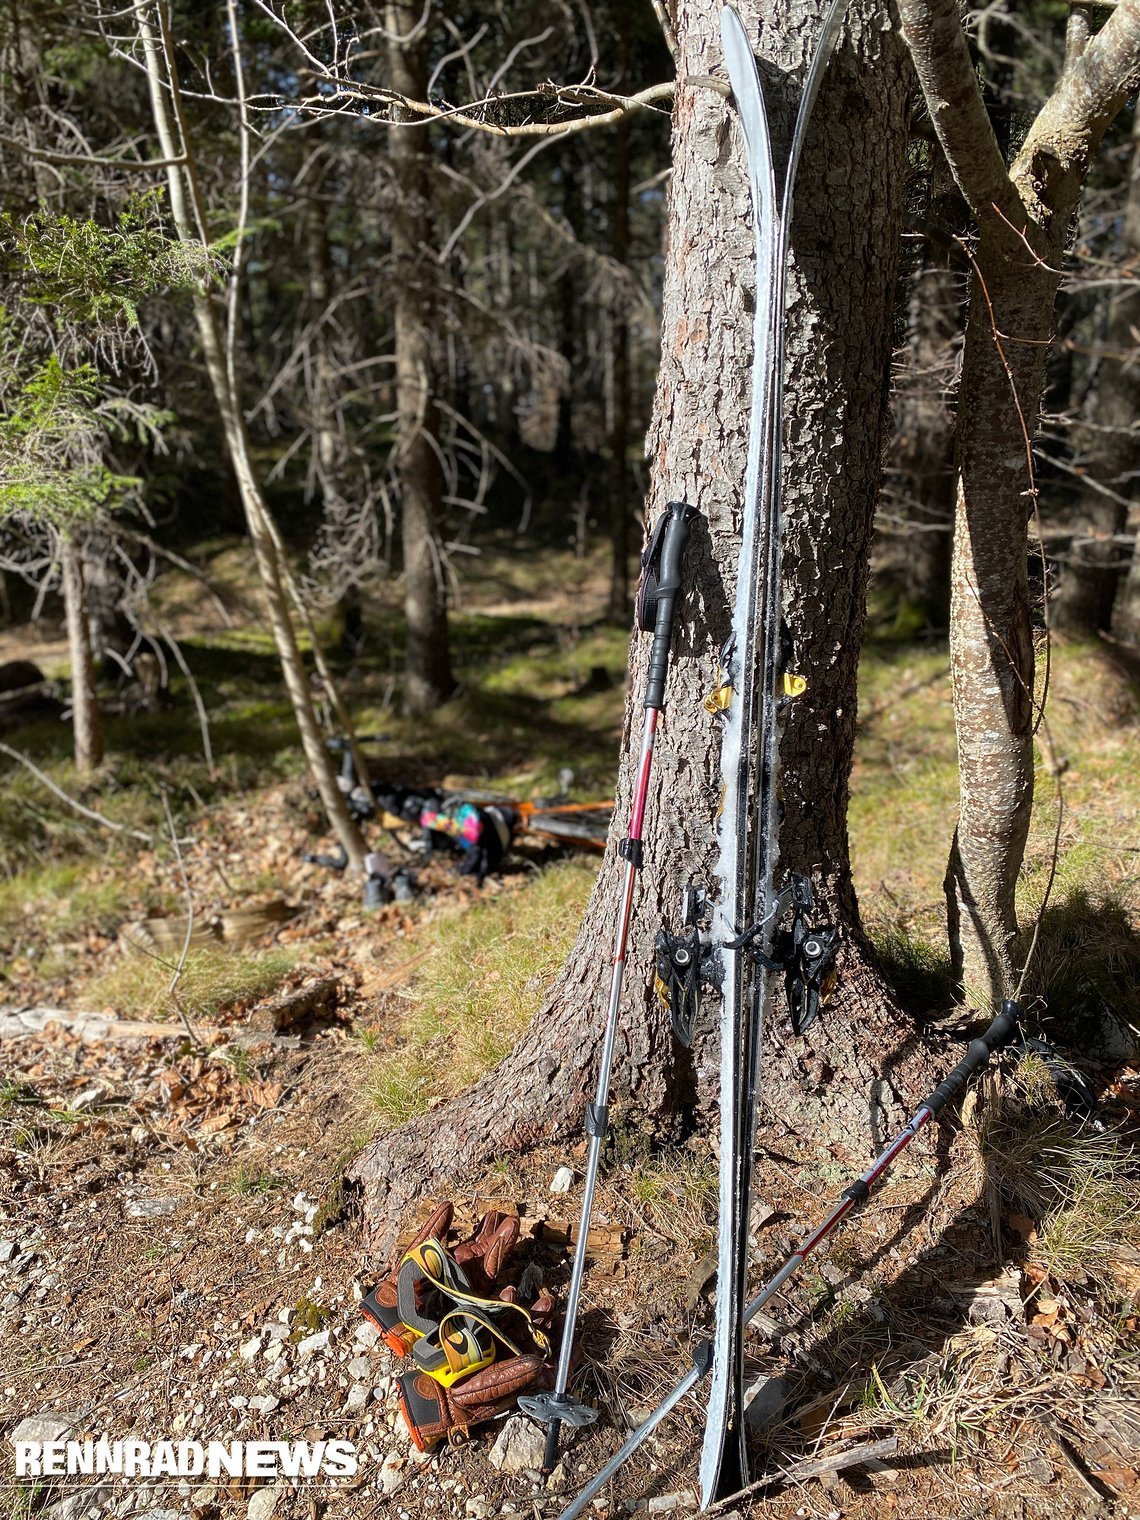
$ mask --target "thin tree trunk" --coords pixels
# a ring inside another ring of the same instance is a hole
[[[573,253],[568,250],[558,284],[559,334],[558,346],[565,370],[564,383],[559,395],[554,453],[555,466],[562,471],[571,470],[574,463],[574,408],[577,373],[580,359],[579,348],[580,319],[578,274]],[[572,141],[567,147],[562,163],[563,216],[577,240],[582,236],[582,203],[578,177],[579,166]]]
[[[853,21],[854,37],[834,59],[807,146],[797,202],[790,295],[785,494],[789,520],[786,612],[809,691],[789,713],[782,749],[787,810],[780,854],[787,868],[812,872],[825,902],[847,929],[843,999],[805,1042],[790,1038],[785,1009],[775,1005],[764,1067],[769,1118],[811,1142],[864,1143],[874,1082],[884,1104],[913,1081],[912,1054],[899,1059],[898,1015],[862,957],[846,832],[847,785],[855,728],[855,680],[874,507],[879,481],[906,143],[907,74],[901,47],[866,6]],[[719,723],[702,708],[729,625],[738,554],[749,398],[754,267],[748,192],[737,122],[724,98],[688,77],[707,74],[720,59],[717,0],[690,0],[682,9],[661,362],[650,442],[650,524],[669,500],[688,499],[703,512],[689,545],[664,728],[659,733],[614,1069],[616,1125],[652,1143],[714,1121],[718,1054],[711,998],[691,1053],[677,1048],[651,989],[654,934],[663,917],[674,922],[682,886],[709,878],[718,794]],[[381,1253],[389,1248],[408,1200],[490,1156],[565,1134],[578,1122],[595,1080],[622,863],[615,850],[628,813],[648,654],[647,639],[634,639],[615,832],[574,950],[554,991],[511,1056],[469,1092],[370,1147],[352,1167]],[[760,36],[770,79],[782,80],[774,101],[778,140],[786,143],[805,66],[824,8],[817,0],[769,22]],[[759,6],[751,3],[745,13],[755,36]]]
[[[339,788],[314,709],[312,693],[291,618],[279,541],[252,462],[243,412],[231,381],[214,292],[199,288],[192,299],[205,362],[244,511],[265,599],[269,623],[309,767],[316,781],[329,820],[355,871],[364,872],[365,846]],[[202,242],[203,217],[196,179],[192,146],[184,130],[175,131],[175,120],[180,118],[176,77],[162,0],[156,5],[157,25],[151,20],[151,0],[137,0],[135,14],[144,53],[154,121],[164,159],[185,158],[184,166],[173,165],[166,171],[172,211],[179,238],[186,243]]]
[[[101,716],[95,692],[95,671],[87,611],[82,550],[71,535],[64,531],[59,540],[63,590],[72,679],[71,684],[74,762],[78,774],[87,774],[99,767],[104,757],[104,741]]]
[[[1090,41],[1086,10],[1074,9],[1069,22],[1066,63],[1056,88],[1032,124],[1011,169],[1007,168],[985,109],[955,0],[899,0],[903,27],[939,140],[979,229],[958,410],[958,481],[951,605],[951,662],[960,776],[960,813],[945,882],[952,958],[966,998],[984,1005],[1014,994],[1024,973],[1015,965],[1017,928],[1014,898],[1031,813],[1034,661],[1027,578],[1026,517],[1032,506],[1031,436],[1037,422],[1061,262],[1088,168],[1108,125],[1140,78],[1140,11],[1122,4]]]
[[[1094,637],[1111,629],[1118,587],[1127,568],[1126,554],[1117,539],[1127,527],[1128,501],[1140,472],[1140,293],[1127,286],[1111,294],[1103,343],[1106,351],[1098,365],[1097,379],[1084,408],[1095,428],[1077,428],[1077,445],[1088,458],[1088,475],[1111,495],[1091,484],[1084,487],[1075,514],[1075,530],[1080,541],[1073,545],[1052,605],[1054,627],[1074,637]],[[1121,270],[1132,267],[1140,250],[1140,113],[1134,115],[1127,190],[1118,256]]]
[[[613,620],[624,622],[628,615],[629,593],[630,484],[627,457],[630,424],[631,392],[628,292],[623,286],[615,291],[612,303],[612,421],[610,430],[609,507],[611,554],[611,569],[608,614]],[[624,118],[615,128],[614,151],[614,178],[611,223],[611,253],[615,264],[624,270],[629,252],[630,139],[629,120]]]
[[[455,683],[450,664],[446,569],[442,553],[443,489],[436,365],[431,328],[438,292],[431,207],[431,129],[410,118],[392,130],[389,149],[396,194],[391,216],[398,425],[397,468],[399,476],[404,567],[406,638],[404,706],[411,713],[428,713],[453,694]],[[427,92],[427,29],[418,0],[387,0],[389,87],[411,99],[425,99]]]
[[[956,491],[954,395],[958,348],[963,326],[966,289],[962,266],[951,236],[965,223],[968,214],[937,142],[933,143],[928,236],[922,241],[918,267],[911,277],[908,301],[907,340],[894,389],[895,428],[889,461],[889,474],[898,481],[903,513],[913,525],[905,540],[906,588],[910,600],[919,606],[934,629],[949,628],[952,532]]]
[[[970,302],[958,412],[959,471],[951,581],[950,652],[959,770],[960,810],[945,882],[952,964],[968,1000],[985,1005],[1013,992],[1016,925],[1014,894],[1031,815],[1033,792],[1032,756],[1034,656],[1028,591],[1026,531],[1026,450],[1021,434],[1021,413],[1034,428],[1040,399],[1056,282],[1047,269],[1004,268],[993,250],[978,253],[987,291],[977,281]],[[1023,340],[1007,352],[1017,388],[1017,401],[993,339],[992,323]]]

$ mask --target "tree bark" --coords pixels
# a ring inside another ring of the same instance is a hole
[[[864,5],[829,72],[807,145],[797,200],[789,294],[785,498],[788,519],[786,612],[810,691],[793,706],[784,732],[784,866],[812,872],[823,899],[847,930],[844,998],[806,1041],[791,1041],[783,1008],[775,1008],[765,1067],[770,1123],[818,1140],[866,1135],[873,1084],[887,1062],[898,1062],[880,1101],[890,1104],[891,1083],[910,1088],[895,1012],[864,961],[848,853],[845,807],[855,728],[855,680],[874,507],[880,474],[906,139],[907,71],[900,43]],[[749,400],[754,262],[748,191],[738,126],[724,98],[689,77],[721,69],[717,0],[687,0],[678,10],[680,84],[674,110],[674,162],[665,281],[662,355],[650,441],[652,482],[647,522],[653,523],[668,500],[688,499],[703,512],[690,542],[664,723],[658,741],[614,1069],[616,1125],[656,1142],[715,1121],[715,1007],[706,1007],[692,1053],[678,1050],[651,989],[654,935],[662,917],[673,921],[683,885],[709,879],[719,785],[719,727],[701,705],[717,676],[717,654],[728,631],[739,542]],[[634,642],[615,830],[579,938],[554,991],[511,1056],[465,1095],[370,1146],[352,1167],[380,1253],[389,1249],[408,1201],[485,1158],[565,1134],[579,1121],[596,1077],[621,868],[615,847],[628,813],[648,647],[639,637]],[[787,143],[807,59],[818,32],[823,5],[783,6],[760,34],[778,143]],[[744,7],[755,36],[759,5]]]
[[[1013,994],[1019,984],[1015,890],[1029,825],[1033,796],[1034,660],[1027,576],[1026,519],[1032,504],[1031,436],[1037,422],[1061,261],[1090,161],[1107,127],[1140,75],[1140,3],[1124,0],[1091,43],[1079,28],[1070,30],[1072,47],[1058,85],[1032,125],[1010,171],[990,127],[955,0],[899,0],[903,27],[939,140],[979,230],[956,423],[958,476],[951,596],[951,664],[960,777],[960,810],[946,877],[949,934],[954,969],[967,1000],[985,1005]]]
[[[70,533],[62,532],[59,540],[63,593],[72,677],[71,688],[74,763],[77,774],[88,774],[98,768],[104,757],[104,740],[101,715],[95,691],[95,669],[87,611],[82,550]]]
[[[442,551],[443,491],[436,358],[430,329],[438,296],[432,218],[430,128],[410,117],[391,131],[389,148],[395,191],[391,218],[398,430],[396,465],[399,480],[404,568],[406,637],[404,705],[409,713],[428,713],[453,694],[455,683],[450,664],[446,569]],[[419,0],[387,0],[388,85],[408,98],[423,100],[427,94],[427,29]]]
[[[627,454],[629,438],[631,399],[630,344],[626,289],[622,287],[615,289],[612,304],[612,334],[611,341],[613,406],[609,442],[609,508],[611,555],[611,568],[608,613],[613,620],[625,623],[629,610],[629,548],[631,510]],[[629,250],[630,129],[628,117],[614,127],[614,179],[611,218],[611,253],[615,263],[624,270]]]

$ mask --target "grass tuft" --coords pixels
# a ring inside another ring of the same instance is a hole
[[[1140,1247],[1140,1225],[1135,1206],[1138,1170],[1136,1152],[1119,1133],[1073,1122],[1060,1108],[1042,1062],[1032,1059],[1024,1062],[1017,1087],[984,1108],[979,1123],[978,1144],[990,1178],[1004,1198],[1024,1210],[1036,1223],[1036,1238],[1031,1247],[1031,1259],[1057,1281],[1091,1279],[1107,1290],[1113,1283],[1112,1264],[1122,1250]]]
[[[111,1006],[119,1017],[166,1019],[177,1015],[180,1008],[191,1020],[207,1020],[236,1005],[246,1003],[273,991],[293,967],[297,957],[285,951],[236,952],[222,948],[207,948],[190,953],[173,997],[167,990],[175,967],[163,960],[133,954],[116,969],[90,983],[85,994],[94,1007]]]

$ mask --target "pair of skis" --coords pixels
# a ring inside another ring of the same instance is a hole
[[[848,0],[833,0],[806,77],[779,198],[765,104],[756,64],[742,21],[729,5],[722,11],[722,42],[746,146],[756,245],[756,289],[750,430],[743,498],[742,542],[730,636],[721,655],[723,678],[714,706],[724,714],[721,748],[722,805],[718,825],[718,858],[711,892],[687,891],[684,933],[658,935],[658,976],[670,997],[674,1029],[684,1044],[692,1038],[702,976],[717,983],[722,993],[720,1062],[721,1132],[718,1286],[715,1339],[704,1357],[713,1372],[700,1474],[703,1507],[748,1483],[744,1425],[743,1349],[749,1257],[748,1222],[761,1041],[772,971],[783,971],[790,987],[794,1024],[802,1028],[813,1019],[823,980],[835,960],[836,934],[809,921],[813,904],[810,880],[795,876],[777,890],[779,709],[782,696],[796,695],[804,684],[785,670],[788,644],[781,612],[782,517],[780,484],[784,322],[790,223],[798,165],[815,98],[838,37]],[[609,1079],[655,723],[663,698],[673,604],[658,606],[645,728],[630,835],[622,847],[627,863],[597,1097],[586,1113],[590,1141],[581,1226],[572,1272],[562,1352],[552,1393],[520,1399],[520,1407],[549,1424],[546,1470],[554,1466],[560,1423],[588,1423],[594,1412],[571,1398],[567,1388],[584,1265],[586,1233],[606,1120]],[[676,508],[658,530],[675,548],[676,584],[689,509]],[[701,918],[709,919],[706,936],[696,926]]]
[[[744,1487],[748,1480],[744,1419],[743,1352],[749,1255],[749,1213],[761,1046],[772,971],[788,969],[777,953],[782,921],[790,908],[800,924],[812,907],[810,883],[802,878],[790,894],[776,889],[779,847],[778,755],[781,697],[796,695],[797,683],[786,668],[787,644],[781,606],[783,529],[781,502],[782,404],[787,270],[793,200],[799,162],[814,103],[840,31],[848,0],[832,0],[805,79],[779,198],[766,108],[755,58],[740,16],[727,4],[721,14],[722,45],[746,149],[756,247],[756,290],[750,431],[744,490],[742,545],[731,632],[722,660],[728,694],[721,755],[724,796],[718,829],[719,851],[710,938],[722,958],[720,1041],[720,1158],[717,1300],[707,1423],[699,1466],[702,1508]],[[820,931],[830,950],[835,944],[832,930]]]
[[[743,499],[742,540],[731,632],[721,656],[723,678],[714,706],[724,713],[721,750],[723,793],[713,891],[688,890],[682,935],[658,935],[658,976],[670,999],[674,1029],[684,1044],[692,1039],[702,977],[718,983],[722,994],[720,1063],[721,1135],[718,1288],[715,1339],[690,1378],[696,1380],[711,1366],[712,1382],[700,1475],[703,1506],[747,1484],[743,1410],[743,1334],[747,1319],[748,1221],[761,1037],[772,971],[782,970],[789,984],[795,1025],[803,1029],[814,1016],[823,980],[835,960],[835,931],[810,924],[811,881],[797,876],[777,891],[779,703],[804,688],[785,668],[788,644],[781,613],[782,520],[780,487],[783,336],[790,223],[796,174],[812,108],[849,0],[833,0],[807,74],[779,199],[768,122],[756,64],[742,21],[729,5],[722,12],[722,44],[746,144],[756,246],[756,290],[750,431]],[[545,1469],[552,1468],[561,1422],[587,1423],[594,1413],[568,1396],[570,1358],[584,1266],[586,1230],[605,1126],[609,1076],[653,734],[668,659],[669,631],[658,612],[642,753],[631,825],[610,1002],[597,1097],[586,1115],[590,1142],[581,1227],[571,1280],[563,1345],[553,1392],[520,1400],[521,1408],[549,1424]],[[599,1486],[594,1484],[567,1514],[578,1513]],[[679,520],[659,530],[682,536]],[[696,926],[701,917],[711,919],[706,936]],[[624,1461],[625,1447],[601,1481]]]

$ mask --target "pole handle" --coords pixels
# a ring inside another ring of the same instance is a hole
[[[660,710],[664,705],[664,692],[669,663],[676,600],[682,584],[681,569],[683,553],[692,522],[698,514],[696,509],[683,502],[673,502],[668,505],[665,516],[654,533],[646,557],[643,597],[653,608],[653,635],[644,708]]]
[[[963,1091],[972,1077],[986,1066],[994,1053],[1008,1043],[1018,1028],[1020,1009],[1016,1002],[1007,999],[986,1032],[970,1043],[962,1060],[922,1104],[936,1118],[941,1109]]]

